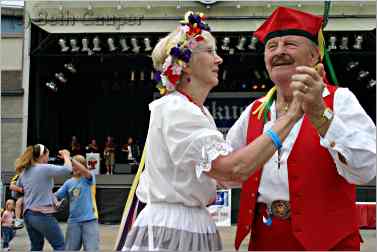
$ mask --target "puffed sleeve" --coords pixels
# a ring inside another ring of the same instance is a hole
[[[198,178],[202,177],[202,173],[210,171],[212,167],[211,164],[219,155],[227,155],[232,151],[231,147],[225,142],[223,134],[217,129],[211,116],[207,110],[202,110],[197,106],[189,101],[183,100],[179,97],[174,98],[165,109],[162,122],[162,131],[171,159],[176,167],[192,166],[195,171]]]

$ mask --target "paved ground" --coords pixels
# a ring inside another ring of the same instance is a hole
[[[113,249],[114,243],[118,230],[119,225],[100,225],[100,229],[101,231],[100,236],[101,242],[100,247],[101,251],[109,251]],[[11,250],[16,251],[25,251],[30,249],[29,240],[25,228],[24,228],[17,231],[16,237],[14,239],[11,244]],[[365,243],[362,244],[361,251],[376,251],[376,230],[362,230],[361,233]],[[221,236],[223,241],[224,246],[224,250],[230,251],[234,250],[233,245],[234,238],[235,232],[235,225],[230,227],[220,227]],[[53,251],[47,241],[44,248],[47,251]],[[247,251],[247,242],[244,243],[240,250]],[[66,227],[66,223],[60,223],[61,227],[65,234]]]

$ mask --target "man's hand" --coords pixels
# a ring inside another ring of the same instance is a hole
[[[324,74],[324,68],[322,64],[318,64],[318,71],[313,68],[305,66],[300,66],[296,68],[297,74],[294,74],[292,77],[291,87],[294,94],[300,97],[300,99],[302,102],[302,109],[312,122],[316,125],[316,123],[321,121],[321,116],[325,110],[326,106],[322,97],[322,92],[324,88],[324,84],[322,78]]]

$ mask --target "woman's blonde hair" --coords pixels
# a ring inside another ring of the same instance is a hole
[[[171,48],[177,45],[181,37],[179,34],[181,31],[179,27],[177,29],[169,34],[165,37],[160,40],[155,47],[152,52],[152,59],[154,68],[158,71],[163,71],[163,65],[167,57],[169,56]],[[215,39],[210,32],[203,30],[200,32],[204,39],[204,42],[211,43],[209,44],[215,45]]]
[[[44,146],[40,144],[39,144],[32,146],[28,146],[24,153],[23,153],[16,159],[15,163],[15,167],[16,173],[20,173],[25,169],[33,165],[40,156],[45,154],[50,151]],[[41,152],[42,149],[42,154]]]

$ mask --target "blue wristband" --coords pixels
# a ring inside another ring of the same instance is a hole
[[[266,134],[266,135],[270,137],[272,140],[274,144],[278,151],[282,147],[282,143],[277,133],[272,130],[273,129],[269,129],[265,132]]]

